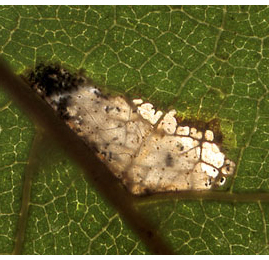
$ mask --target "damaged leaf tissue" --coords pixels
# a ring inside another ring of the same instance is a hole
[[[87,143],[90,147],[94,145],[94,150],[98,156],[131,193],[138,195],[148,193],[190,190],[207,190],[224,185],[226,178],[234,173],[235,163],[228,159],[215,141],[214,132],[208,129],[201,131],[192,126],[185,125],[177,119],[175,109],[166,113],[155,110],[153,105],[140,99],[129,100],[123,96],[106,95],[85,77],[78,74],[73,74],[57,65],[40,65],[28,75],[28,79],[31,85],[51,106],[62,118],[71,129]]]

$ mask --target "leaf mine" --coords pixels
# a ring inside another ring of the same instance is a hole
[[[214,133],[208,129],[202,131],[187,125],[181,125],[176,118],[176,111],[172,110],[167,113],[155,110],[153,105],[149,103],[144,103],[142,99],[137,99],[130,101],[121,96],[106,96],[97,88],[79,76],[65,76],[70,73],[56,66],[49,69],[45,67],[38,68],[38,72],[33,72],[30,78],[31,84],[43,97],[62,117],[70,128],[80,136],[96,153],[99,157],[133,194],[138,195],[148,193],[189,190],[208,190],[216,186],[220,186],[224,184],[227,176],[234,174],[235,163],[231,161],[220,151],[220,147],[214,141]],[[57,80],[73,78],[73,87]],[[49,78],[50,86],[45,85],[44,78]],[[57,86],[54,92],[52,84]],[[42,75],[41,79],[35,75]]]

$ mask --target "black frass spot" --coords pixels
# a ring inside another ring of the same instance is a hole
[[[28,79],[32,87],[40,90],[42,94],[46,96],[50,96],[53,94],[61,94],[65,92],[69,92],[81,85],[85,82],[85,79],[77,74],[72,74],[58,65],[51,65],[47,66],[43,64],[40,64],[29,74]]]
[[[71,97],[69,94],[68,96],[62,97],[60,98],[58,103],[57,106],[57,111],[61,118],[66,119],[66,120],[70,119],[70,116],[67,110],[67,107],[69,99],[71,99]]]
[[[169,167],[173,167],[174,165],[174,160],[171,154],[172,153],[167,153],[165,160],[166,166]]]

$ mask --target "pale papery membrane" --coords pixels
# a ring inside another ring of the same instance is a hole
[[[101,91],[92,85],[82,85],[70,91],[45,97],[45,99],[53,108],[59,112],[61,100],[66,99],[65,114],[65,119],[70,128],[80,136],[89,146],[93,148],[97,155],[133,194],[139,194],[161,192],[191,190],[208,190],[214,186],[220,186],[224,184],[227,176],[234,174],[235,163],[228,159],[214,140],[214,133],[209,129],[201,131],[192,126],[179,124],[176,118],[176,110],[172,110],[165,113],[161,111],[156,111],[151,103],[145,102],[141,99],[135,99],[129,102],[124,96],[104,96]]]

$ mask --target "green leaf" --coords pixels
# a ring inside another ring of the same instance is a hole
[[[268,87],[269,43],[268,8],[264,6],[129,6],[2,6],[0,10],[0,53],[9,63],[15,73],[19,74],[41,62],[56,62],[73,70],[84,69],[89,77],[109,91],[124,94],[131,98],[140,97],[151,102],[160,109],[176,108],[180,117],[188,120],[208,122],[216,118],[223,136],[223,148],[237,165],[235,176],[226,188],[218,192],[164,194],[135,198],[135,209],[152,223],[162,238],[175,253],[182,254],[268,254],[269,200],[269,164],[268,117],[269,105]],[[0,253],[47,254],[147,254],[152,253],[141,240],[138,230],[133,230],[111,205],[108,198],[104,198],[91,182],[87,181],[81,169],[62,151],[53,144],[47,135],[34,125],[1,88],[0,100]],[[28,215],[25,209],[29,206]]]

